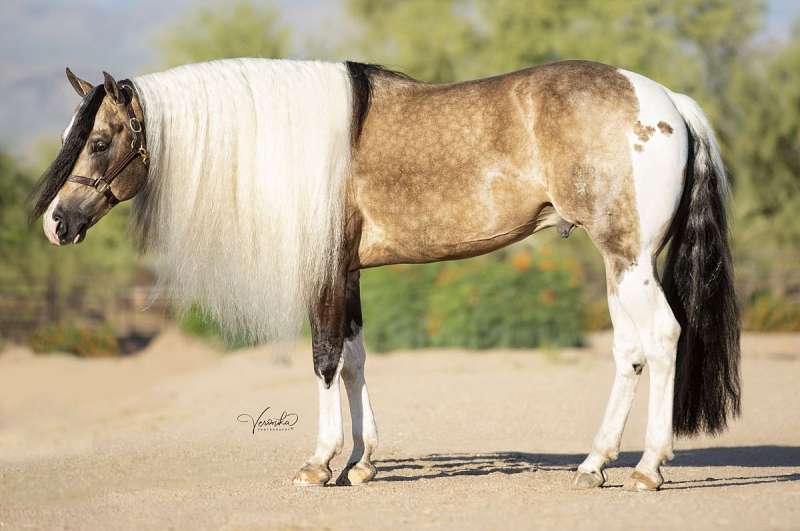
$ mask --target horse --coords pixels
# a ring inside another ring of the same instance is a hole
[[[490,252],[554,226],[566,237],[574,227],[585,230],[603,258],[613,336],[614,379],[604,416],[586,459],[578,466],[571,483],[575,489],[597,488],[607,482],[606,466],[618,456],[620,441],[642,369],[649,365],[650,394],[644,451],[623,487],[632,491],[657,491],[664,483],[661,466],[673,456],[673,437],[720,433],[740,411],[739,323],[726,218],[728,181],[713,129],[697,102],[641,75],[592,61],[561,61],[484,79],[432,85],[377,65],[250,58],[191,64],[118,82],[108,73],[97,87],[67,70],[67,78],[82,100],[63,135],[63,147],[34,190],[30,217],[42,216],[45,235],[55,245],[77,243],[116,204],[133,198],[131,231],[142,252],[159,257],[159,285],[180,304],[199,303],[226,327],[262,340],[291,332],[306,315],[311,326],[314,373],[319,393],[319,424],[315,451],[293,478],[297,486],[323,486],[333,479],[329,461],[344,448],[340,385],[346,388],[352,422],[353,451],[335,483],[354,486],[374,479],[378,434],[364,374],[365,358],[359,277],[361,269],[401,263],[413,264],[466,258]],[[668,246],[661,273],[656,260]]]

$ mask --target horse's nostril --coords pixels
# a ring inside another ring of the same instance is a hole
[[[56,234],[59,238],[63,238],[66,234],[67,230],[66,224],[61,219],[57,218],[54,215],[54,220],[57,222],[55,230]]]

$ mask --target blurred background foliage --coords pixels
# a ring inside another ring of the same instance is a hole
[[[306,45],[303,56],[334,60],[351,59],[383,64],[425,81],[443,83],[496,74],[556,60],[572,58],[597,60],[644,74],[699,101],[714,123],[733,182],[732,229],[738,288],[748,330],[800,330],[800,185],[800,20],[787,40],[759,41],[756,37],[764,21],[764,0],[575,0],[568,2],[553,0],[345,0],[347,25]],[[367,340],[375,350],[437,346],[464,346],[472,348],[577,345],[584,331],[608,327],[602,261],[583,231],[577,231],[565,242],[549,231],[501,252],[468,261],[420,266],[398,266],[365,271],[362,276]],[[32,337],[40,344],[55,334],[52,323],[62,323],[63,336],[81,337],[72,321],[78,318],[105,334],[121,291],[153,283],[146,263],[139,261],[126,236],[126,205],[116,208],[78,248],[51,249],[38,227],[26,224],[25,199],[33,180],[54,155],[57,145],[43,146],[40,166],[28,166],[0,152],[0,331],[6,335]],[[221,2],[203,7],[165,31],[155,42],[161,67],[216,58],[244,56],[283,57],[290,55],[291,28],[283,24],[278,8],[265,3]],[[197,308],[182,318],[183,328],[198,335],[217,337],[220,331]],[[75,351],[91,347],[60,347]]]

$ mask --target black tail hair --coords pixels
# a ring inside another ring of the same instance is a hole
[[[739,312],[734,288],[732,259],[729,247],[725,205],[727,185],[724,169],[714,164],[711,153],[716,147],[702,131],[695,131],[687,124],[690,148],[683,193],[680,204],[667,236],[670,241],[662,282],[667,299],[681,327],[677,353],[673,413],[673,427],[675,434],[689,436],[702,432],[716,434],[726,429],[728,419],[740,415],[740,384],[739,380],[740,336]]]

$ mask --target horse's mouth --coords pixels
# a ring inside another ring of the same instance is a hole
[[[70,235],[68,231],[61,226],[61,221],[57,222],[55,230],[56,234],[56,238],[50,240],[56,245],[61,246],[80,243],[85,240],[88,229],[94,224],[91,221],[84,223],[77,231],[74,235]]]
[[[89,229],[95,225],[99,220],[101,216],[93,216],[89,221],[80,228],[71,243],[73,244],[77,244],[82,242],[86,239],[86,235]]]
[[[86,234],[88,230],[88,223],[87,225],[80,229],[71,243],[76,244],[80,243],[85,240]]]

